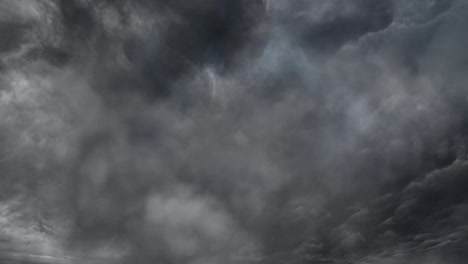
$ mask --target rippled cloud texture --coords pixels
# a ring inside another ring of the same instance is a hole
[[[157,263],[178,264],[279,263],[428,264],[465,263],[468,256],[468,52],[468,3],[464,0],[138,0],[1,0],[0,11],[0,263]]]

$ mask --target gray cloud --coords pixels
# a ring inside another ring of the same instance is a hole
[[[3,227],[0,257],[19,262],[32,259],[54,263],[97,261],[116,263],[402,263],[458,263],[466,257],[465,196],[467,94],[464,49],[467,6],[461,1],[254,1],[126,1],[44,0],[33,3],[26,1],[6,1],[0,4],[0,32],[9,37],[0,41],[0,159],[2,190],[0,205],[0,222]]]

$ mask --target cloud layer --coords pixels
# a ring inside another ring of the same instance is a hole
[[[121,263],[460,263],[466,258],[468,209],[466,192],[468,96],[465,47],[468,6],[461,0],[401,1],[341,0],[185,1],[59,0],[21,1],[4,0],[0,8],[0,58],[0,179],[2,188],[0,204],[0,259],[57,263],[93,262]]]

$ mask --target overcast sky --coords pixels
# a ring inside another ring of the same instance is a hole
[[[468,3],[464,0],[100,0],[1,0],[0,5],[0,261],[41,263],[204,264],[323,264],[459,264],[468,259],[468,73]]]

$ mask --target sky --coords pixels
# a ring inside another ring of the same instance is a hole
[[[18,263],[253,264],[279,263],[298,264],[459,264],[468,257],[468,59],[467,47],[468,3],[464,0],[191,0],[132,0],[2,0],[0,10],[0,262]]]

